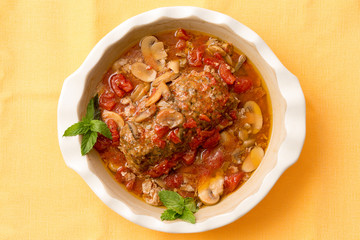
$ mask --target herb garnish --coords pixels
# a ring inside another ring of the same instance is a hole
[[[159,192],[159,195],[161,202],[168,208],[162,213],[161,218],[162,221],[167,220],[172,220],[179,219],[195,224],[196,220],[194,214],[198,209],[197,207],[194,199],[189,197],[185,198],[181,197],[178,193],[171,191],[164,190]]]
[[[96,142],[99,133],[112,140],[112,136],[110,131],[106,124],[103,121],[99,120],[98,98],[97,95],[93,98],[92,98],[87,106],[86,116],[81,119],[83,120],[70,126],[64,133],[63,136],[70,136],[83,135],[81,146],[81,154],[84,155],[88,153],[93,147]]]

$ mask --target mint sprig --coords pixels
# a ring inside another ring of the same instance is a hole
[[[81,154],[84,155],[88,153],[93,147],[96,142],[99,133],[110,139],[112,139],[111,133],[109,129],[105,123],[99,119],[100,112],[98,108],[98,100],[97,95],[91,99],[87,106],[87,111],[85,117],[83,117],[81,121],[72,125],[64,132],[63,136],[70,136],[83,135],[81,146]]]
[[[181,197],[178,193],[171,191],[164,190],[159,192],[159,196],[160,200],[164,205],[164,206],[168,208],[162,213],[161,218],[162,221],[167,220],[174,220],[179,219],[192,223],[193,225],[196,221],[194,214],[198,209],[196,205],[195,200],[192,198],[185,198]]]

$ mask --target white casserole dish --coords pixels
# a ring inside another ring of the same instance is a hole
[[[242,24],[226,15],[217,12],[195,7],[167,7],[152,10],[129,19],[118,26],[103,38],[93,49],[80,67],[65,80],[61,93],[58,106],[58,137],[61,150],[66,164],[78,173],[101,200],[113,210],[128,220],[145,227],[159,231],[177,233],[188,233],[205,231],[223,226],[232,222],[244,215],[263,199],[284,171],[298,160],[305,138],[305,100],[298,79],[285,68],[266,44],[257,34]],[[97,153],[94,149],[86,156],[81,156],[80,149],[80,137],[64,138],[63,133],[72,124],[79,121],[84,114],[87,104],[96,91],[96,86],[108,68],[130,44],[139,40],[144,36],[165,30],[174,29],[179,27],[199,31],[213,35],[232,43],[245,54],[255,65],[264,79],[269,91],[272,107],[273,118],[271,139],[263,161],[251,177],[243,186],[216,205],[200,209],[195,215],[197,220],[196,224],[190,224],[182,221],[162,222],[160,216],[164,209],[151,206],[129,193],[116,182],[112,178],[104,167]]]

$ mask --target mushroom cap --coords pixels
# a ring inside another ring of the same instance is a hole
[[[260,164],[261,161],[264,156],[264,151],[261,147],[257,146],[255,146],[251,151],[249,155],[247,156],[242,165],[242,171],[247,172],[251,172],[255,170]]]
[[[220,199],[220,195],[221,196],[223,192],[224,178],[222,172],[218,172],[215,177],[211,178],[199,187],[198,194],[200,201],[206,205],[212,205],[216,204]]]
[[[244,105],[244,107],[248,112],[253,119],[251,123],[250,123],[252,127],[252,133],[255,134],[259,132],[262,127],[263,123],[263,119],[261,110],[259,106],[256,102],[252,101],[247,101]]]
[[[145,82],[151,82],[155,80],[157,73],[154,69],[149,68],[146,64],[139,62],[137,62],[131,65],[131,73],[136,77],[141,80]]]

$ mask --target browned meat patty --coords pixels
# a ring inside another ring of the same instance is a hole
[[[167,102],[171,108],[183,114],[186,120],[191,118],[197,122],[197,126],[203,129],[211,129],[218,125],[224,118],[228,118],[227,113],[231,109],[236,108],[238,101],[233,95],[229,94],[227,85],[219,79],[214,78],[211,74],[203,72],[199,73],[195,72],[191,72],[190,74],[181,76],[170,85],[171,97]],[[168,157],[177,152],[182,152],[188,149],[188,143],[193,135],[196,131],[184,128],[182,124],[178,126],[180,134],[181,142],[176,144],[167,137],[163,138],[166,142],[165,147],[161,148],[154,142],[155,133],[154,128],[157,123],[156,118],[159,111],[158,109],[154,116],[150,119],[141,123],[130,122],[123,127],[120,132],[120,150],[125,154],[129,167],[138,172],[146,171],[147,168],[156,164],[163,159]],[[191,134],[187,133],[191,130]]]

